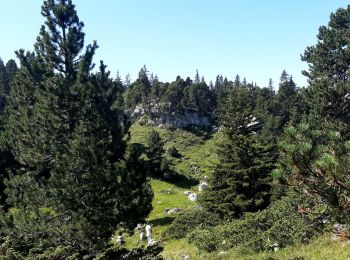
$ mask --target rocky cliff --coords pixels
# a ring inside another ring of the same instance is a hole
[[[137,105],[133,111],[127,111],[133,121],[145,123],[150,125],[161,126],[183,127],[192,126],[202,126],[206,127],[210,126],[210,122],[213,116],[211,115],[201,115],[200,113],[192,111],[176,112],[171,112],[163,105],[161,109],[159,105],[156,105],[151,104],[147,110],[141,105]]]

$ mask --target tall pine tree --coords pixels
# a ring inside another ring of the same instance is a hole
[[[309,79],[309,86],[304,92],[304,97],[310,113],[299,126],[286,128],[284,139],[280,143],[280,149],[281,153],[279,170],[276,171],[276,175],[286,179],[292,187],[310,196],[315,197],[333,207],[349,213],[350,209],[349,165],[350,139],[350,124],[349,95],[350,91],[349,72],[350,56],[348,51],[350,26],[350,5],[346,8],[341,8],[331,14],[328,26],[321,26],[317,35],[318,41],[314,46],[308,47],[301,59],[309,63],[309,70],[303,72]]]
[[[12,242],[7,241],[8,245],[19,243],[21,246],[12,249],[27,257],[36,257],[60,246],[69,253],[63,257],[73,254],[80,258],[85,255],[91,257],[106,247],[112,234],[118,225],[130,227],[143,220],[151,210],[152,193],[144,172],[130,162],[132,155],[125,156],[126,145],[122,139],[128,129],[121,109],[118,105],[120,92],[110,77],[102,61],[98,73],[92,73],[93,64],[92,60],[97,47],[96,43],[88,45],[83,52],[84,42],[83,23],[79,20],[74,6],[70,0],[46,0],[42,7],[42,13],[46,20],[37,39],[34,53],[26,53],[22,50],[18,51],[17,55],[21,63],[21,68],[14,82],[8,106],[4,137],[7,145],[21,166],[12,174],[6,184],[7,202],[17,211],[9,210],[3,221],[8,225],[2,230]]]
[[[226,113],[221,115],[221,122],[224,127],[222,131],[222,139],[218,146],[219,163],[209,181],[209,187],[200,198],[199,203],[208,210],[216,213],[224,219],[230,220],[239,217],[245,212],[253,212],[264,208],[269,204],[270,194],[270,184],[271,180],[270,173],[273,169],[274,165],[274,161],[270,147],[259,142],[256,131],[259,131],[261,124],[253,114],[254,106],[251,96],[251,90],[242,87],[238,87],[231,90],[226,103]]]

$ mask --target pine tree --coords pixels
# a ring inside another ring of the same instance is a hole
[[[4,87],[7,75],[6,74],[6,68],[2,59],[0,57],[0,94],[2,95],[4,92],[4,88],[6,87]]]
[[[195,76],[194,81],[195,84],[199,84],[200,82],[200,76],[197,68]]]
[[[148,112],[150,111],[151,97],[150,92],[151,94],[151,84],[148,77],[148,72],[146,66],[142,66],[144,67],[140,69],[138,76],[138,79],[130,85],[128,87],[125,94],[125,103],[126,109],[132,108],[133,109],[137,105],[138,105],[142,104],[145,110]]]
[[[7,202],[17,209],[16,217],[12,219],[10,210],[7,216],[7,232],[16,244],[19,240],[22,247],[13,250],[19,250],[22,255],[30,258],[44,253],[51,248],[56,248],[60,246],[80,258],[85,255],[91,257],[107,247],[111,235],[119,224],[129,228],[143,220],[151,210],[152,193],[145,174],[131,162],[132,154],[126,156],[126,147],[123,137],[127,130],[122,108],[118,104],[121,91],[110,77],[102,61],[98,73],[91,73],[93,66],[92,60],[98,44],[88,45],[83,53],[84,42],[83,23],[79,20],[72,2],[68,0],[46,0],[42,7],[42,13],[46,20],[37,39],[34,53],[25,53],[22,49],[16,53],[22,65],[15,78],[7,109],[6,127],[3,136],[8,146],[21,167],[14,172],[6,183]]]
[[[221,142],[218,154],[220,162],[209,181],[209,187],[200,198],[200,204],[210,211],[218,214],[224,219],[231,220],[241,216],[245,212],[253,212],[264,208],[268,206],[270,197],[271,180],[270,173],[273,169],[273,158],[271,158],[270,148],[261,144],[253,134],[245,135],[238,135],[230,133],[230,131],[225,131],[223,142]]]
[[[199,201],[201,205],[210,211],[218,214],[224,219],[233,220],[231,219],[239,217],[245,212],[253,212],[264,208],[269,204],[271,179],[270,174],[274,167],[274,160],[270,146],[264,145],[258,140],[256,132],[261,128],[261,123],[253,114],[254,107],[253,100],[250,96],[250,89],[239,87],[233,89],[230,93],[225,105],[226,110],[221,116],[221,122],[224,127],[222,141],[217,145],[220,147],[218,152],[219,158],[219,163],[209,181],[209,189],[204,192]]]
[[[269,80],[268,87],[272,92],[273,90],[273,82],[271,77]]]
[[[334,13],[330,14],[330,19],[327,26],[321,26],[317,35],[318,41],[314,46],[307,47],[301,60],[308,62],[309,70],[303,72],[308,78],[310,85],[305,92],[305,99],[310,110],[309,123],[338,131],[347,139],[350,137],[350,113],[348,103],[348,96],[350,91],[349,76],[349,67],[350,55],[347,50],[349,46],[349,30],[350,20],[348,19],[350,12],[350,5],[346,8],[340,8]]]
[[[280,166],[276,173],[279,178],[284,178],[294,188],[320,200],[334,208],[340,209],[348,214],[350,206],[349,200],[350,192],[348,173],[349,169],[349,161],[350,116],[348,96],[350,91],[349,76],[349,64],[350,56],[347,51],[349,43],[350,5],[346,9],[341,8],[331,15],[328,26],[320,26],[317,44],[306,49],[302,57],[309,65],[309,70],[302,73],[308,77],[309,87],[303,92],[309,114],[301,124],[287,128],[284,137],[280,143],[281,156],[279,161]]]
[[[0,110],[4,109],[6,103],[6,99],[10,92],[10,88],[11,82],[13,79],[18,69],[16,62],[12,59],[10,59],[5,66],[3,62],[0,58]]]
[[[283,139],[279,142],[280,154],[279,165],[278,169],[273,172],[276,179],[278,178],[294,189],[310,197],[314,197],[335,209],[340,209],[347,214],[350,212],[350,189],[348,171],[349,173],[350,142],[345,140],[338,131],[323,129],[314,129],[307,123],[303,122],[295,127],[292,126],[285,129]]]
[[[330,19],[327,26],[322,26],[319,28],[319,32],[317,36],[318,40],[317,44],[313,46],[307,47],[302,58],[302,60],[307,62],[309,66],[308,70],[303,72],[304,75],[308,77],[309,83],[312,85],[317,82],[324,80],[326,80],[332,83],[337,82],[347,82],[349,79],[349,68],[350,54],[347,50],[349,46],[350,38],[349,34],[350,28],[349,26],[350,22],[349,18],[350,10],[350,5],[345,8],[340,8],[334,13],[330,14]]]
[[[162,178],[164,177],[164,171],[163,167],[165,158],[164,157],[165,152],[164,149],[164,143],[160,136],[158,132],[154,130],[153,130],[148,134],[147,141],[147,152],[149,173],[151,177]]]
[[[245,87],[247,86],[247,81],[245,77],[244,77],[242,82],[242,86]]]
[[[7,79],[6,67],[5,66],[1,58],[0,59],[0,110],[4,110],[3,109],[5,105],[5,98],[4,94],[6,86],[5,88],[5,86]]]
[[[234,85],[233,83],[234,87],[240,87],[242,84],[240,80],[240,76],[237,74],[235,78],[234,83]]]
[[[278,134],[283,133],[282,129],[288,124],[286,123],[291,123],[295,124],[299,123],[303,114],[305,109],[303,104],[301,95],[298,88],[292,78],[284,69],[281,74],[279,88],[275,96],[273,112],[274,116],[278,118],[278,124],[275,129],[278,129]]]
[[[7,81],[4,85],[5,86],[4,90],[4,94],[7,95],[9,95],[10,91],[10,86],[11,82],[15,75],[18,69],[17,65],[15,61],[16,60],[11,59],[6,63],[6,67]]]
[[[129,87],[131,84],[131,77],[129,73],[128,73],[125,78],[125,83],[126,87]]]

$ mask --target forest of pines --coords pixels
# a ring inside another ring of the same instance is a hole
[[[40,13],[45,18],[32,51],[20,50],[15,51],[17,60],[0,61],[0,258],[9,259],[163,259],[161,252],[169,239],[185,239],[199,250],[205,253],[234,250],[251,253],[264,252],[311,241],[326,232],[335,224],[349,225],[350,197],[350,51],[350,7],[338,10],[330,16],[329,25],[320,27],[317,44],[306,48],[302,58],[310,66],[303,73],[308,79],[308,86],[300,89],[284,69],[277,85],[270,79],[265,86],[258,86],[237,75],[231,80],[219,74],[210,84],[196,72],[193,78],[184,79],[179,76],[172,82],[162,82],[143,66],[136,80],[113,78],[102,60],[96,67],[93,60],[98,47],[97,42],[85,45],[84,23],[79,19],[75,5],[69,0],[45,0]],[[159,206],[151,201],[156,197],[152,186],[153,180],[189,188],[195,190],[200,180],[205,187],[191,207],[172,218],[164,219],[165,231],[154,240],[139,244],[125,243],[120,237],[117,244],[114,240],[116,235],[134,237],[137,224],[146,224],[148,215]],[[190,159],[182,155],[173,139],[164,139],[164,131],[172,137],[180,130],[213,142],[217,160],[209,175],[190,176],[187,172],[178,172],[176,165]],[[131,127],[152,128],[141,142],[131,142],[133,135]],[[345,227],[341,236],[349,239],[350,231]]]

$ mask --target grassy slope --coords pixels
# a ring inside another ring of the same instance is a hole
[[[220,254],[220,252],[216,252],[209,254],[201,253],[194,247],[190,245],[184,240],[171,241],[168,244],[166,249],[162,255],[167,259],[183,259],[184,255],[188,255],[190,260],[199,260],[203,259],[212,260],[216,259],[229,260],[235,259],[240,260],[299,260],[346,260],[350,259],[350,244],[346,242],[330,241],[331,234],[326,234],[323,236],[318,238],[308,245],[299,245],[283,249],[276,252],[267,252],[249,255],[250,254],[242,254],[233,250],[228,252],[224,252],[224,254]]]
[[[182,156],[180,159],[170,158],[176,172],[196,178],[199,178],[204,175],[210,174],[214,166],[218,159],[215,150],[215,141],[221,136],[215,135],[211,138],[207,138],[201,135],[179,129],[173,130],[169,130],[162,128],[153,127],[153,129],[157,130],[162,138],[165,142],[165,148],[172,146],[176,147]],[[131,128],[131,143],[139,143],[146,145],[147,136],[152,127],[133,125]],[[196,167],[200,167],[197,170]]]
[[[209,254],[200,251],[184,239],[180,240],[168,240],[164,241],[165,248],[163,252],[164,259],[183,259],[186,254],[192,259],[280,259],[350,259],[350,244],[331,241],[329,234],[317,239],[310,244],[291,247],[276,252],[269,252],[251,255],[244,255],[233,250],[221,255],[217,252]],[[161,128],[155,128],[166,142],[165,147],[175,146],[186,160],[180,159],[172,159],[173,166],[175,171],[182,174],[193,178],[200,179],[205,175],[209,175],[218,159],[215,153],[215,142],[221,136],[217,134],[207,139],[199,135],[182,130],[176,130],[172,131]],[[156,180],[151,180],[151,184],[154,192],[153,209],[147,220],[153,224],[153,233],[156,240],[161,238],[162,233],[167,229],[177,214],[169,215],[164,212],[164,208],[173,208],[178,207],[186,210],[194,207],[196,203],[189,201],[183,193],[187,190],[197,191],[197,186],[176,185],[162,181]],[[146,139],[148,132],[153,128],[149,127],[143,127],[134,125],[131,129],[131,143],[140,143],[146,145]],[[136,246],[137,234],[132,237],[128,238],[127,244],[130,246]],[[172,192],[165,192],[170,188]]]
[[[168,158],[171,162],[175,171],[188,178],[196,179],[200,179],[206,174],[210,173],[213,165],[217,159],[213,149],[213,139],[206,141],[204,138],[183,130],[176,130],[172,131],[161,128],[152,128],[158,131],[165,142],[165,148],[171,146],[175,146],[185,160],[173,158]],[[183,192],[188,191],[197,192],[197,186],[192,183],[185,178],[176,184],[166,182],[153,179],[151,183],[154,193],[154,198],[152,203],[153,209],[147,220],[153,225],[152,231],[154,240],[160,240],[162,235],[179,213],[169,215],[164,212],[165,208],[181,208],[184,210],[188,210],[195,206],[196,202],[191,202]],[[131,143],[139,143],[147,146],[146,142],[148,133],[151,131],[152,127],[143,127],[136,125],[131,126]],[[126,237],[127,247],[133,247],[137,246],[138,233],[130,237]],[[172,244],[165,240],[165,250],[167,250],[167,245]],[[198,167],[197,171],[194,167]]]

